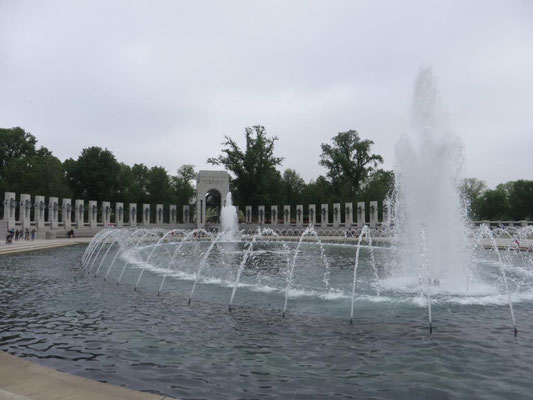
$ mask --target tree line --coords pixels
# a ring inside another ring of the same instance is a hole
[[[394,191],[395,180],[393,171],[382,169],[383,157],[372,152],[373,140],[363,139],[356,130],[337,133],[329,143],[320,144],[321,154],[318,162],[327,172],[306,183],[299,173],[292,169],[280,170],[284,159],[274,154],[277,137],[268,135],[264,126],[256,125],[244,129],[244,148],[240,147],[233,138],[225,135],[220,155],[207,159],[208,164],[222,167],[231,173],[232,178],[230,182],[235,204],[242,208],[247,205],[324,204],[377,200],[381,202]],[[149,167],[143,164],[128,165],[118,161],[111,151],[94,146],[83,149],[77,159],[70,158],[62,162],[43,146],[38,147],[36,137],[22,128],[0,129],[0,193],[7,191],[90,200],[104,200],[142,203],[189,204],[195,200],[194,180],[197,175],[192,165],[181,165],[174,176],[161,166]],[[471,217],[475,219],[502,220],[533,219],[533,181],[521,180],[504,183],[490,190],[484,182],[474,178],[463,180],[460,188]]]

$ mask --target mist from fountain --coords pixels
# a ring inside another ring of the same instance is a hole
[[[221,232],[223,232],[223,236],[219,239],[222,241],[235,241],[238,233],[238,220],[237,211],[235,207],[232,202],[232,195],[229,191],[226,196],[225,205],[221,208],[220,218]]]

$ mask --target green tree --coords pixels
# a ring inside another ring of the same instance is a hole
[[[322,153],[319,164],[327,168],[328,172],[327,175],[332,183],[334,192],[343,200],[355,197],[359,192],[363,184],[367,178],[383,160],[382,156],[371,153],[371,146],[375,143],[369,139],[362,140],[356,130],[350,130],[345,132],[341,132],[332,138],[333,144],[321,144]]]
[[[153,166],[149,171],[148,176],[148,180],[146,186],[148,197],[149,203],[173,203],[174,198],[172,190],[170,184],[170,178],[165,168],[158,166]]]
[[[479,206],[479,218],[485,220],[505,220],[509,219],[509,208],[507,196],[504,189],[498,186],[495,190],[488,190],[483,193],[480,199]]]
[[[61,162],[45,147],[36,149],[37,140],[33,135],[21,128],[4,129],[0,128],[0,193],[11,191],[18,193],[40,194],[47,196],[54,195],[62,197],[69,196],[70,192],[66,185],[62,170]]]
[[[286,169],[283,174],[282,185],[283,183],[283,200],[284,204],[290,204],[292,205],[302,203],[304,191],[306,187],[305,181],[301,177],[295,170],[291,169]]]
[[[508,192],[508,197],[509,211],[510,215],[513,220],[529,220],[533,219],[533,181],[527,180],[519,180],[511,182]]]
[[[107,200],[112,201],[123,200],[117,197],[119,191],[119,179],[121,167],[111,151],[97,147],[90,147],[82,150],[81,154],[77,160],[70,159],[66,160],[63,164],[68,184],[75,198],[90,200]]]
[[[194,169],[194,165],[186,164],[181,166],[178,170],[177,176],[173,176],[171,180],[177,204],[186,205],[191,203],[194,198],[195,194],[195,189],[192,184],[195,179],[197,174]]]
[[[480,204],[483,194],[487,189],[485,182],[476,178],[465,178],[461,183],[459,187],[459,191],[463,203],[466,207],[470,218],[477,219],[480,217]]]
[[[232,186],[235,202],[241,206],[247,205],[256,205],[260,203],[271,204],[275,196],[272,194],[279,191],[274,187],[279,181],[280,176],[276,168],[284,159],[274,156],[274,147],[277,137],[268,137],[264,126],[245,127],[245,148],[241,149],[234,140],[226,135],[223,144],[222,154],[214,158],[210,158],[206,161],[213,165],[222,165],[229,171],[233,172]]]

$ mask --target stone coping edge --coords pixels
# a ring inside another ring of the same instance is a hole
[[[67,400],[111,399],[148,400],[170,400],[170,397],[134,390],[95,381],[55,370],[20,358],[0,350],[0,400]]]

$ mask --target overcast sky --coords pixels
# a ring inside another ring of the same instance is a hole
[[[219,154],[224,134],[243,142],[244,126],[263,124],[271,135],[279,136],[276,153],[285,158],[282,168],[295,168],[307,181],[325,172],[318,164],[321,143],[329,141],[337,132],[354,129],[375,142],[374,151],[385,156],[385,169],[394,167],[394,146],[400,135],[407,130],[414,81],[421,65],[432,65],[450,123],[465,145],[466,175],[481,178],[491,185],[520,178],[533,179],[533,0],[474,1],[168,1],[44,1],[0,0],[0,127],[19,126],[31,132],[60,159],[78,156],[82,148],[96,145],[110,149],[120,162],[165,166],[172,175],[182,163],[194,164],[197,169],[214,168],[205,163],[208,158]]]

